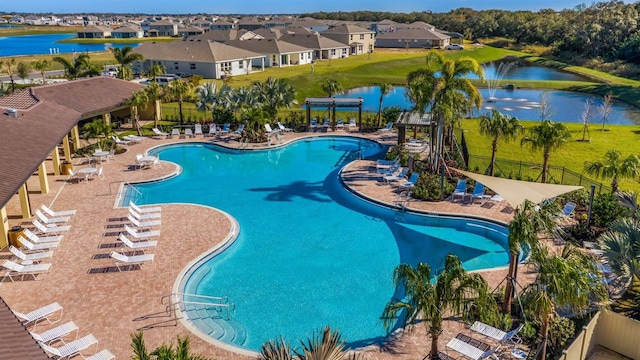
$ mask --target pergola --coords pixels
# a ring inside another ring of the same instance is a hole
[[[306,112],[306,122],[309,126],[311,119],[311,111],[313,107],[318,107],[327,108],[330,112],[330,118],[331,124],[336,124],[336,108],[358,108],[357,126],[361,126],[363,98],[339,98],[329,97],[327,98],[305,98]]]
[[[396,120],[395,124],[398,129],[398,145],[403,145],[406,135],[406,131],[407,127],[412,127],[416,128],[423,127],[428,127],[432,130],[434,129],[432,127],[436,125],[433,121],[430,113],[421,114],[418,112],[413,111],[411,112],[406,111],[402,111]],[[429,131],[433,135],[434,131]],[[433,138],[431,142],[433,144]]]
[[[0,237],[0,248],[7,246],[9,226],[6,205],[17,192],[19,197],[22,218],[32,217],[26,181],[36,172],[38,175],[41,194],[49,193],[49,182],[46,162],[49,157],[52,163],[54,175],[61,175],[61,147],[64,160],[72,161],[72,148],[77,149],[80,144],[78,122],[101,116],[105,123],[111,122],[111,113],[130,112],[131,106],[126,103],[133,91],[141,90],[144,86],[134,83],[108,77],[94,77],[50,85],[29,88],[0,98],[0,170]]]

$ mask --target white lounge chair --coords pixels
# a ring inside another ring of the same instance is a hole
[[[138,206],[130,200],[129,206],[138,213],[141,214],[153,213],[157,213],[161,212],[162,208],[160,207],[146,207],[148,206],[142,207]]]
[[[57,301],[48,305],[42,307],[25,314],[12,309],[12,311],[16,316],[21,321],[23,325],[27,326],[31,324],[36,324],[42,321],[47,320],[51,324],[61,320],[63,313],[63,308]],[[51,316],[59,311],[61,316],[56,320],[51,320],[50,317]]]
[[[405,178],[408,171],[408,168],[404,168],[397,174],[393,174],[395,173],[388,174],[383,177],[386,182],[388,183],[393,182],[404,179]]]
[[[204,137],[202,130],[202,125],[200,124],[195,124],[194,129],[194,136],[199,135],[203,135]]]
[[[169,136],[169,133],[163,132],[158,129],[159,128],[152,128],[152,130],[154,134],[154,136],[160,136],[166,138]]]
[[[10,260],[5,260],[1,265],[9,270],[6,274],[10,279],[11,281],[15,281],[14,276],[20,276],[22,280],[26,275],[30,276],[35,280],[37,280],[37,275],[46,273],[50,268],[52,264],[40,264],[22,265],[14,262]]]
[[[219,129],[216,124],[210,124],[209,126],[209,130],[208,134],[209,136],[213,136],[217,133]]]
[[[280,130],[273,130],[270,125],[271,124],[265,124],[264,126],[267,133],[268,134],[273,134],[279,131]]]
[[[147,139],[144,137],[133,135],[127,135],[122,138],[125,139],[125,140],[137,143],[138,143],[143,141]]]
[[[57,248],[59,244],[59,241],[44,242],[35,244],[32,243],[28,240],[21,236],[18,236],[18,241],[22,244],[23,248],[24,248],[32,252],[42,251],[46,251],[48,250]]]
[[[152,248],[157,246],[158,241],[152,241],[148,240],[133,242],[127,238],[124,234],[121,233],[118,238],[118,240],[122,241],[128,248],[135,250],[140,250],[144,251],[147,249]]]
[[[378,130],[379,133],[388,133],[393,131],[393,121],[392,123],[391,121],[387,123],[385,127]]]
[[[113,360],[116,358],[115,355],[108,350],[106,349],[105,349],[91,356],[83,358],[85,359],[83,360]]]
[[[503,331],[499,329],[483,323],[479,321],[475,321],[473,325],[469,329],[473,331],[481,334],[492,339],[496,340],[502,344],[517,345],[522,343],[522,339],[517,335],[523,327],[523,324],[508,332]]]
[[[317,119],[315,118],[311,119],[310,122],[309,129],[315,131],[317,127]]]
[[[29,332],[35,340],[42,343],[49,344],[60,340],[75,331],[76,333],[74,340],[77,339],[78,329],[79,329],[76,323],[72,321],[63,324],[49,330],[45,331],[41,333]]]
[[[122,139],[117,136],[113,135],[112,138],[118,146],[119,145],[130,145],[131,143],[131,141],[125,140]]]
[[[138,265],[142,269],[142,264],[151,264],[154,259],[154,254],[148,254],[129,256],[125,255],[112,251],[110,256],[116,260],[116,266],[120,272],[121,270],[120,265]]]
[[[344,130],[344,120],[341,118],[340,117],[337,121],[336,126],[337,129],[341,129]]]
[[[325,118],[322,125],[323,129],[327,130],[331,127],[330,120],[329,118]]]
[[[33,220],[32,222],[39,232],[43,234],[54,234],[56,235],[61,232],[66,232],[70,229],[70,225],[60,226],[46,226],[38,221],[39,220]]]
[[[171,133],[171,137],[172,139],[174,135],[179,137],[177,138],[180,138],[181,134],[179,129],[177,128],[173,128]]]
[[[194,136],[193,132],[190,128],[186,128],[184,132],[185,137],[193,138]]]
[[[98,341],[92,333],[81,338],[65,344],[57,348],[51,346],[44,343],[39,343],[42,349],[48,353],[54,356],[57,360],[64,359],[69,359],[78,355],[84,350],[94,345],[96,346],[94,353],[96,352],[97,348]]]
[[[161,218],[161,213],[152,213],[140,214],[133,209],[134,208],[129,207],[129,214],[140,221],[153,219],[157,219]]]
[[[70,219],[70,217],[62,217],[48,218],[39,210],[41,209],[36,209],[35,212],[36,215],[41,222],[47,225],[54,225],[58,223],[67,223]]]
[[[158,230],[146,231],[139,231],[127,225],[125,225],[125,231],[130,235],[138,240],[140,240],[155,237],[160,236],[160,231]]]
[[[500,345],[495,348],[484,351],[454,337],[446,345],[446,347],[450,348],[474,360],[478,360],[485,359],[491,357],[497,360],[500,359],[494,353],[499,349]]]
[[[355,118],[350,118],[349,121],[348,125],[348,129],[350,132],[354,130],[356,130],[357,126]]]
[[[133,226],[136,226],[137,229],[140,230],[151,228],[157,226],[161,226],[161,220],[156,220],[140,221],[134,217],[130,214],[127,217]]]
[[[50,216],[54,217],[71,216],[75,215],[77,211],[78,210],[72,210],[54,211],[52,210],[48,207],[42,203],[41,208],[44,212]]]
[[[52,236],[45,236],[47,237],[39,236],[37,235],[28,229],[23,229],[22,231],[25,236],[32,242],[35,244],[37,244],[49,242],[59,242],[61,241],[63,237],[62,235]]]
[[[9,250],[14,256],[24,262],[38,263],[41,260],[51,258],[53,255],[53,251],[36,252],[32,253],[26,254],[19,249],[10,244]]]
[[[277,122],[277,124],[280,130],[281,131],[286,133],[287,132],[292,132],[293,130],[293,129],[286,127],[280,122]]]

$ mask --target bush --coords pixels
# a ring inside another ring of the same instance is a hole
[[[446,181],[445,180],[444,193],[441,188],[441,176],[427,172],[422,172],[417,182],[412,191],[412,197],[417,199],[429,201],[439,201],[441,200],[453,192],[454,186]]]
[[[609,193],[606,193],[595,196],[592,209],[592,222],[594,226],[604,228],[609,226],[616,218],[628,216],[630,215],[630,210],[620,205],[617,197]]]
[[[575,334],[575,324],[570,319],[562,317],[555,317],[550,321],[549,328],[547,351],[547,357],[553,359],[558,358],[567,344],[569,340],[573,338]]]

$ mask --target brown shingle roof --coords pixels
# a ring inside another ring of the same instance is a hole
[[[249,40],[235,40],[226,42],[226,44],[236,47],[255,52],[265,54],[283,54],[310,51],[308,49],[298,45],[274,39],[251,39]]]
[[[280,40],[295,44],[306,48],[315,50],[326,49],[343,48],[349,46],[339,42],[317,34],[284,34],[278,39]]]
[[[151,60],[195,61],[216,63],[214,62],[229,61],[248,58],[256,58],[263,57],[264,55],[238,48],[218,42],[207,40],[197,40],[187,39],[189,40],[155,43],[144,43],[134,49],[134,52],[142,54],[146,59]]]
[[[0,297],[0,360],[48,360],[49,358],[13,313],[4,300]]]

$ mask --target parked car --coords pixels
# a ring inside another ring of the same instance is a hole
[[[455,44],[450,44],[445,47],[446,50],[463,50],[464,48],[464,46],[460,44],[457,44],[453,43]]]
[[[162,76],[157,76],[155,80],[156,83],[160,85],[165,86],[169,84],[172,81],[176,80],[176,78],[169,76],[164,75]],[[148,79],[140,82],[140,84],[144,85],[148,85],[154,83],[154,78],[150,78]]]

